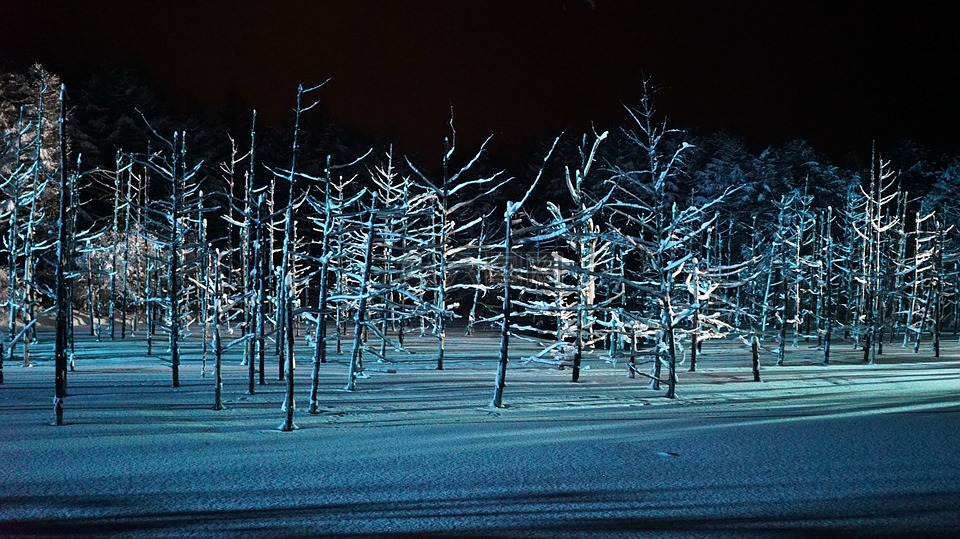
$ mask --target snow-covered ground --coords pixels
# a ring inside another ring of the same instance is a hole
[[[79,333],[77,371],[70,374],[64,427],[52,427],[53,370],[48,345],[34,346],[34,368],[6,363],[0,404],[0,535],[155,537],[178,536],[532,536],[860,536],[879,535],[954,536],[960,528],[960,366],[957,342],[945,343],[944,357],[935,361],[927,345],[916,355],[890,344],[876,366],[865,366],[847,344],[834,347],[834,366],[819,366],[819,352],[807,344],[787,349],[787,366],[763,368],[764,383],[752,382],[749,349],[738,343],[706,343],[697,374],[680,371],[679,399],[668,400],[647,388],[647,379],[627,379],[625,366],[591,356],[579,384],[569,383],[570,372],[540,363],[511,362],[504,399],[509,409],[491,410],[497,341],[492,334],[449,338],[445,371],[433,370],[429,341],[412,343],[418,354],[391,354],[397,363],[367,363],[368,378],[360,380],[357,392],[345,393],[346,359],[336,353],[321,369],[322,414],[308,415],[309,351],[298,349],[296,432],[280,433],[282,390],[275,362],[268,363],[267,384],[246,395],[246,371],[232,351],[225,364],[224,411],[213,411],[213,378],[202,378],[195,348],[186,350],[180,388],[171,388],[169,368],[159,358],[145,356],[142,338],[96,343]]]

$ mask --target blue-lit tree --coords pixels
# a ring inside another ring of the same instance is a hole
[[[666,364],[668,371],[666,396],[673,399],[676,394],[676,373],[681,351],[679,341],[680,329],[699,308],[699,284],[696,296],[698,300],[690,303],[683,277],[696,259],[696,243],[716,221],[715,211],[727,192],[698,204],[681,205],[682,199],[679,182],[685,154],[692,146],[684,140],[680,131],[666,127],[666,122],[658,120],[653,105],[653,91],[645,80],[645,90],[638,107],[629,109],[636,130],[624,132],[636,149],[635,167],[616,169],[614,177],[616,184],[615,202],[609,204],[614,216],[611,221],[617,242],[632,250],[635,261],[627,277],[630,286],[653,301],[654,314],[642,318],[646,333],[655,338],[656,348],[651,387],[657,390],[662,382],[661,365]]]
[[[445,138],[442,166],[442,177],[434,183],[407,158],[407,163],[419,181],[420,186],[433,194],[435,201],[434,229],[431,242],[434,246],[430,253],[437,270],[435,280],[428,290],[433,295],[436,309],[434,324],[434,333],[437,338],[437,370],[443,370],[444,363],[446,331],[448,320],[452,318],[454,305],[447,305],[452,273],[459,269],[466,269],[462,263],[455,257],[464,250],[453,243],[454,236],[467,234],[483,220],[483,216],[469,216],[464,212],[486,196],[494,192],[508,181],[500,179],[502,172],[470,178],[476,166],[492,136],[484,141],[475,155],[458,171],[451,174],[450,169],[451,160],[456,150],[456,133],[451,110],[451,138]],[[456,221],[465,218],[465,223]]]
[[[143,210],[145,233],[152,243],[158,247],[163,254],[163,269],[167,270],[163,288],[157,287],[153,295],[143,299],[164,309],[166,316],[160,328],[168,334],[173,387],[179,387],[180,349],[189,319],[184,297],[187,283],[185,278],[188,268],[195,262],[190,259],[194,247],[188,239],[194,227],[188,223],[197,215],[200,190],[198,173],[201,169],[202,161],[190,166],[187,162],[186,133],[176,130],[170,140],[153,131],[154,137],[163,144],[165,151],[135,156],[138,161],[151,170],[156,181],[160,182],[168,191],[168,198],[151,200]]]

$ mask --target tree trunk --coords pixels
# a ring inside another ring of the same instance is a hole
[[[86,294],[89,313],[89,328],[90,336],[95,336],[96,332],[95,328],[97,320],[96,318],[94,294],[94,275],[92,267],[92,252],[87,252],[87,287]],[[146,292],[149,297],[149,287]],[[150,355],[149,345],[147,355]]]
[[[286,413],[284,421],[278,429],[285,432],[293,431],[298,428],[294,422],[295,401],[294,388],[294,377],[295,361],[294,354],[293,313],[293,298],[288,292],[293,286],[293,273],[288,273],[282,287],[286,288],[284,307],[284,318],[287,322],[281,329],[286,332],[284,357],[285,361],[286,392],[284,405],[284,409]]]
[[[318,308],[315,350],[312,369],[309,413],[314,414],[319,413],[318,393],[320,364],[326,362],[326,313],[328,294],[328,278],[330,254],[330,237],[332,232],[333,220],[331,203],[328,196],[325,201],[325,215],[321,254],[322,259],[320,271]],[[328,175],[326,180],[329,187],[329,180],[330,160],[328,155],[327,162]]]
[[[824,226],[824,252],[823,259],[824,267],[823,298],[822,298],[824,322],[823,353],[823,365],[830,365],[830,356],[832,336],[834,311],[833,298],[833,250],[832,225],[832,208],[828,206],[827,215]]]
[[[224,409],[222,401],[222,390],[223,386],[222,371],[222,360],[223,348],[220,330],[221,310],[221,287],[220,256],[217,252],[215,260],[217,261],[214,267],[215,274],[214,279],[212,325],[212,344],[215,364],[214,367],[214,374],[215,388],[213,409],[218,411]]]
[[[752,364],[753,378],[755,382],[761,382],[760,367],[760,347],[758,338],[755,334],[751,340]]]
[[[355,319],[355,331],[352,354],[348,374],[348,381],[345,390],[352,391],[356,389],[356,379],[362,372],[362,337],[364,332],[367,304],[370,291],[370,279],[372,263],[372,254],[375,231],[375,220],[377,201],[377,193],[374,191],[367,228],[367,234],[362,277],[360,285],[361,289]]]
[[[508,360],[510,332],[510,313],[512,308],[510,292],[512,268],[511,259],[512,242],[511,233],[511,223],[513,216],[510,210],[512,202],[507,202],[508,209],[505,214],[505,229],[503,277],[504,281],[503,292],[501,335],[494,395],[490,405],[494,408],[503,408],[503,394]]]
[[[116,312],[117,296],[118,258],[117,248],[111,249],[111,265],[109,291],[108,316],[109,330],[109,335],[111,340],[115,340],[116,336]],[[120,240],[119,235],[120,183],[120,178],[124,169],[122,161],[122,152],[117,152],[114,182],[113,214],[112,229],[112,239],[114,245],[118,245]]]
[[[265,222],[264,211],[265,196],[261,196],[258,205],[258,225],[257,264],[259,264],[256,295],[258,306],[256,310],[256,326],[257,358],[259,370],[258,385],[266,385],[265,378],[265,364],[266,342],[265,330],[266,318],[265,308],[268,303],[266,296],[267,272],[268,264],[272,249],[268,249],[267,237],[269,224]],[[268,235],[272,238],[272,232]]]
[[[787,323],[786,316],[787,288],[786,286],[787,274],[785,270],[786,266],[786,258],[781,256],[780,281],[778,287],[780,291],[778,294],[778,312],[779,316],[778,339],[778,351],[776,365],[781,367],[783,364],[785,351],[786,331]]]
[[[181,272],[181,255],[180,250],[182,242],[181,233],[179,225],[179,216],[183,202],[183,187],[182,169],[184,164],[180,160],[183,141],[179,132],[175,132],[173,142],[172,171],[173,187],[171,215],[171,231],[169,245],[168,271],[169,331],[169,341],[171,353],[172,384],[175,388],[180,386],[179,377],[180,349],[180,318]]]
[[[689,372],[696,372],[697,363],[700,341],[699,343],[700,327],[700,289],[699,262],[695,257],[692,262],[693,266],[693,270],[692,285],[693,289],[692,300],[695,306],[693,311],[692,318],[691,345],[691,352]]]
[[[663,335],[664,331],[660,330],[657,335],[656,344],[654,351],[654,357],[652,377],[649,384],[648,389],[658,391],[660,390],[662,371],[662,353],[659,346],[664,337]]]
[[[65,87],[61,84],[59,130],[60,161],[59,180],[60,196],[57,226],[58,230],[56,278],[56,327],[55,350],[55,394],[54,403],[55,425],[63,425],[63,402],[66,396],[68,348],[69,344],[70,302],[67,271],[68,257],[71,250],[69,244],[72,239],[69,228],[70,216],[71,194],[64,163],[64,153],[66,149],[64,133],[64,101]]]
[[[939,220],[936,224],[937,229],[936,236],[936,288],[933,321],[933,335],[934,357],[939,359],[941,350],[940,351],[942,314],[943,279],[945,272],[943,269],[943,233]]]
[[[667,323],[665,328],[664,335],[666,339],[668,366],[668,388],[665,397],[672,399],[676,397],[677,365],[675,331],[673,325],[673,314],[670,296],[668,292],[666,299],[664,310],[664,318]]]
[[[927,288],[926,298],[922,316],[921,316],[917,330],[913,351],[915,354],[919,352],[920,343],[925,324],[930,314],[930,306],[933,300],[932,294],[933,292],[933,283],[930,283]]]
[[[154,302],[150,301],[145,305],[146,341],[146,356],[152,355],[153,341],[156,325],[156,306]],[[151,287],[158,279],[156,273],[156,269],[152,267],[155,262],[149,257],[146,262],[145,273],[145,297],[152,298],[152,292]],[[158,248],[154,245],[154,258],[158,258]],[[93,317],[93,307],[91,307],[91,320]]]

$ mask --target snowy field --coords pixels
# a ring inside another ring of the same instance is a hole
[[[356,392],[345,392],[346,356],[335,354],[321,369],[322,414],[307,414],[310,351],[298,348],[296,432],[279,432],[283,388],[275,361],[267,364],[267,385],[247,396],[246,369],[233,351],[224,363],[224,411],[213,411],[213,377],[201,377],[195,342],[185,352],[180,388],[170,388],[170,372],[159,356],[147,357],[142,337],[98,344],[79,330],[77,370],[70,374],[64,427],[50,426],[54,383],[50,344],[35,345],[32,369],[6,362],[0,407],[0,536],[225,537],[397,537],[426,535],[472,537],[625,537],[726,536],[730,537],[953,536],[960,532],[960,354],[955,338],[945,344],[944,357],[935,361],[928,345],[916,355],[893,344],[874,366],[862,365],[850,345],[835,345],[833,366],[819,366],[819,352],[807,342],[787,349],[786,366],[774,367],[772,353],[764,351],[763,383],[752,382],[749,349],[737,342],[705,344],[696,374],[681,369],[677,400],[666,400],[642,378],[627,379],[625,366],[589,356],[579,384],[570,383],[570,371],[518,359],[534,349],[522,342],[513,347],[504,398],[507,409],[491,410],[497,341],[493,334],[450,337],[445,371],[434,371],[429,340],[412,343],[410,355],[392,354],[395,363],[369,363]]]

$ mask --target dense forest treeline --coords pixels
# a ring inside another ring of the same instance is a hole
[[[490,138],[473,148],[461,147],[453,113],[440,162],[423,164],[384,141],[369,141],[315,118],[324,85],[291,91],[292,119],[283,128],[258,126],[255,112],[237,111],[235,125],[172,117],[144,85],[126,73],[92,78],[74,90],[38,65],[0,79],[0,263],[0,318],[6,323],[0,358],[30,364],[30,344],[43,337],[37,325],[56,321],[57,418],[60,422],[76,319],[99,338],[123,339],[131,332],[144,332],[152,355],[154,335],[165,334],[174,386],[179,385],[180,342],[191,335],[203,338],[202,374],[211,358],[220,406],[219,364],[224,347],[243,346],[251,393],[264,381],[269,359],[287,385],[285,431],[294,428],[294,343],[308,338],[313,348],[311,411],[317,411],[317,376],[329,347],[350,350],[347,389],[355,389],[366,357],[385,359],[404,345],[404,336],[415,330],[436,337],[436,367],[443,370],[446,335],[454,319],[464,320],[467,333],[479,326],[500,329],[501,346],[492,406],[501,406],[511,339],[532,339],[542,344],[541,360],[569,367],[576,382],[586,348],[627,361],[631,376],[641,375],[674,397],[679,365],[695,369],[700,345],[705,339],[739,337],[755,349],[762,338],[777,342],[777,363],[800,341],[818,343],[828,364],[831,343],[842,339],[861,347],[868,364],[892,342],[919,350],[927,339],[937,357],[943,332],[958,329],[958,234],[960,159],[931,158],[914,143],[874,149],[864,165],[835,166],[801,139],[754,153],[733,136],[717,134],[696,138],[669,125],[655,108],[656,91],[648,81],[621,127],[559,135],[525,164],[503,171],[489,157]],[[224,343],[221,327],[239,328],[240,337]]]

